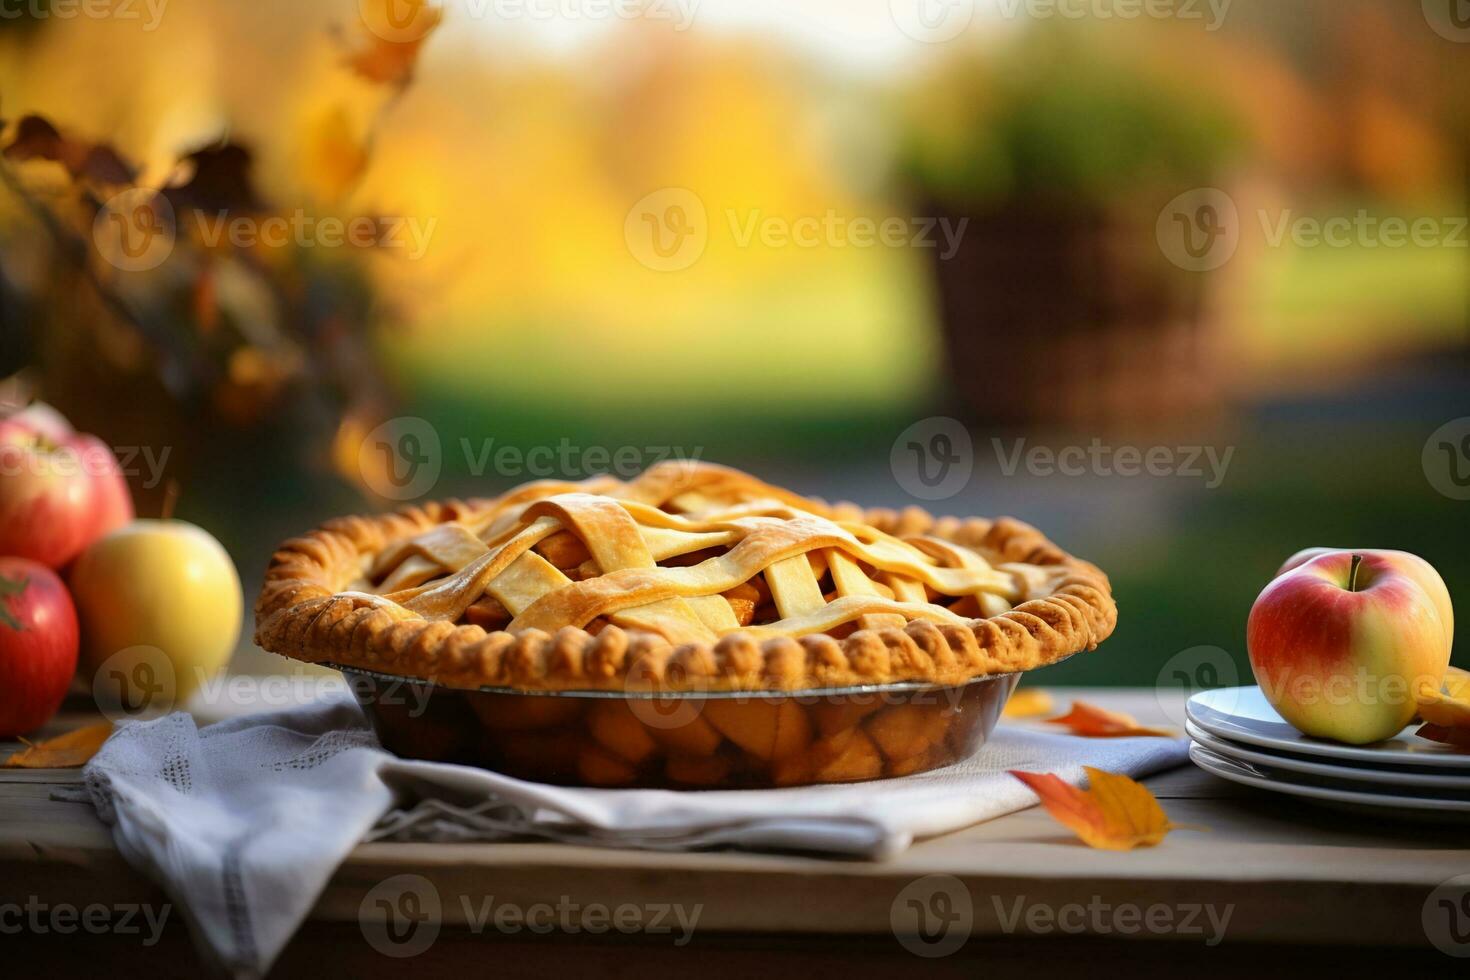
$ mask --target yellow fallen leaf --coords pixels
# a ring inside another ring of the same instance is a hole
[[[71,768],[83,766],[94,756],[114,730],[111,722],[103,722],[84,727],[38,743],[26,742],[27,748],[12,754],[3,765],[8,768]]]
[[[1129,777],[1085,766],[1090,788],[1083,790],[1073,786],[1052,773],[1033,773],[1015,770],[1009,771],[1036,793],[1042,804],[1054,819],[1075,832],[1086,844],[1097,849],[1124,851],[1160,843],[1171,829],[1176,829],[1150,791]]]
[[[1142,726],[1131,716],[1125,713],[1110,711],[1079,700],[1073,702],[1070,710],[1067,714],[1055,718],[1047,719],[1047,723],[1065,726],[1075,735],[1090,737],[1119,737],[1134,736],[1175,737],[1175,733],[1165,729]]]
[[[1052,696],[1044,688],[1021,688],[1011,695],[1003,710],[1003,718],[1032,718],[1052,712],[1054,704]]]
[[[1470,672],[1454,667],[1448,667],[1437,689],[1426,685],[1417,694],[1419,715],[1428,723],[1448,729],[1470,729]]]

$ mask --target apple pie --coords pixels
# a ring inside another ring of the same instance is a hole
[[[718,465],[669,461],[626,481],[605,475],[580,482],[538,481],[493,498],[410,506],[388,515],[342,518],[283,544],[273,556],[256,610],[256,641],[266,649],[293,658],[425,680],[450,688],[537,691],[796,692],[906,682],[947,685],[1035,668],[1096,647],[1115,627],[1116,609],[1106,576],[1015,519],[936,518],[917,508],[892,511],[808,498]],[[873,758],[903,756],[924,732],[912,721],[889,719],[861,736],[889,754],[861,754],[849,743],[832,747],[832,766],[858,771]],[[595,723],[623,763],[657,750],[610,713]],[[714,779],[708,754],[688,752],[678,764],[692,780]],[[595,760],[583,764],[605,773],[613,763]]]

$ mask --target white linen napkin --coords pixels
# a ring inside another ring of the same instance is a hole
[[[84,770],[86,789],[126,860],[158,881],[185,913],[203,953],[235,976],[262,976],[293,934],[342,860],[363,839],[488,840],[529,837],[607,846],[681,850],[719,846],[756,850],[795,850],[880,859],[905,849],[914,839],[951,831],[1030,806],[1037,798],[1005,770],[1048,771],[1080,784],[1083,764],[1140,777],[1187,760],[1187,740],[1158,738],[1089,739],[1001,726],[973,758],[931,773],[866,783],[769,790],[691,792],[581,789],[536,784],[469,767],[401,760],[381,749],[354,702],[331,699],[301,708],[237,718],[201,728],[185,712],[122,726]]]

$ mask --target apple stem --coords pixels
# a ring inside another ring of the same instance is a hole
[[[1348,587],[1348,591],[1353,592],[1357,592],[1357,577],[1360,565],[1364,556],[1355,553],[1352,557]]]
[[[171,478],[166,485],[160,515],[160,519],[164,521],[171,519],[176,506],[180,491],[179,482]]]

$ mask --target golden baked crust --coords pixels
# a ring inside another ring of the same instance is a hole
[[[462,689],[489,686],[528,690],[787,691],[911,681],[956,684],[984,675],[1032,669],[1096,647],[1115,627],[1116,609],[1105,574],[1056,547],[1034,528],[1015,520],[935,518],[920,509],[870,510],[806,498],[712,463],[669,462],[626,482],[604,476],[577,483],[528,483],[494,499],[426,504],[379,516],[342,518],[283,544],[273,557],[256,610],[256,643],[277,654],[419,678]]]

